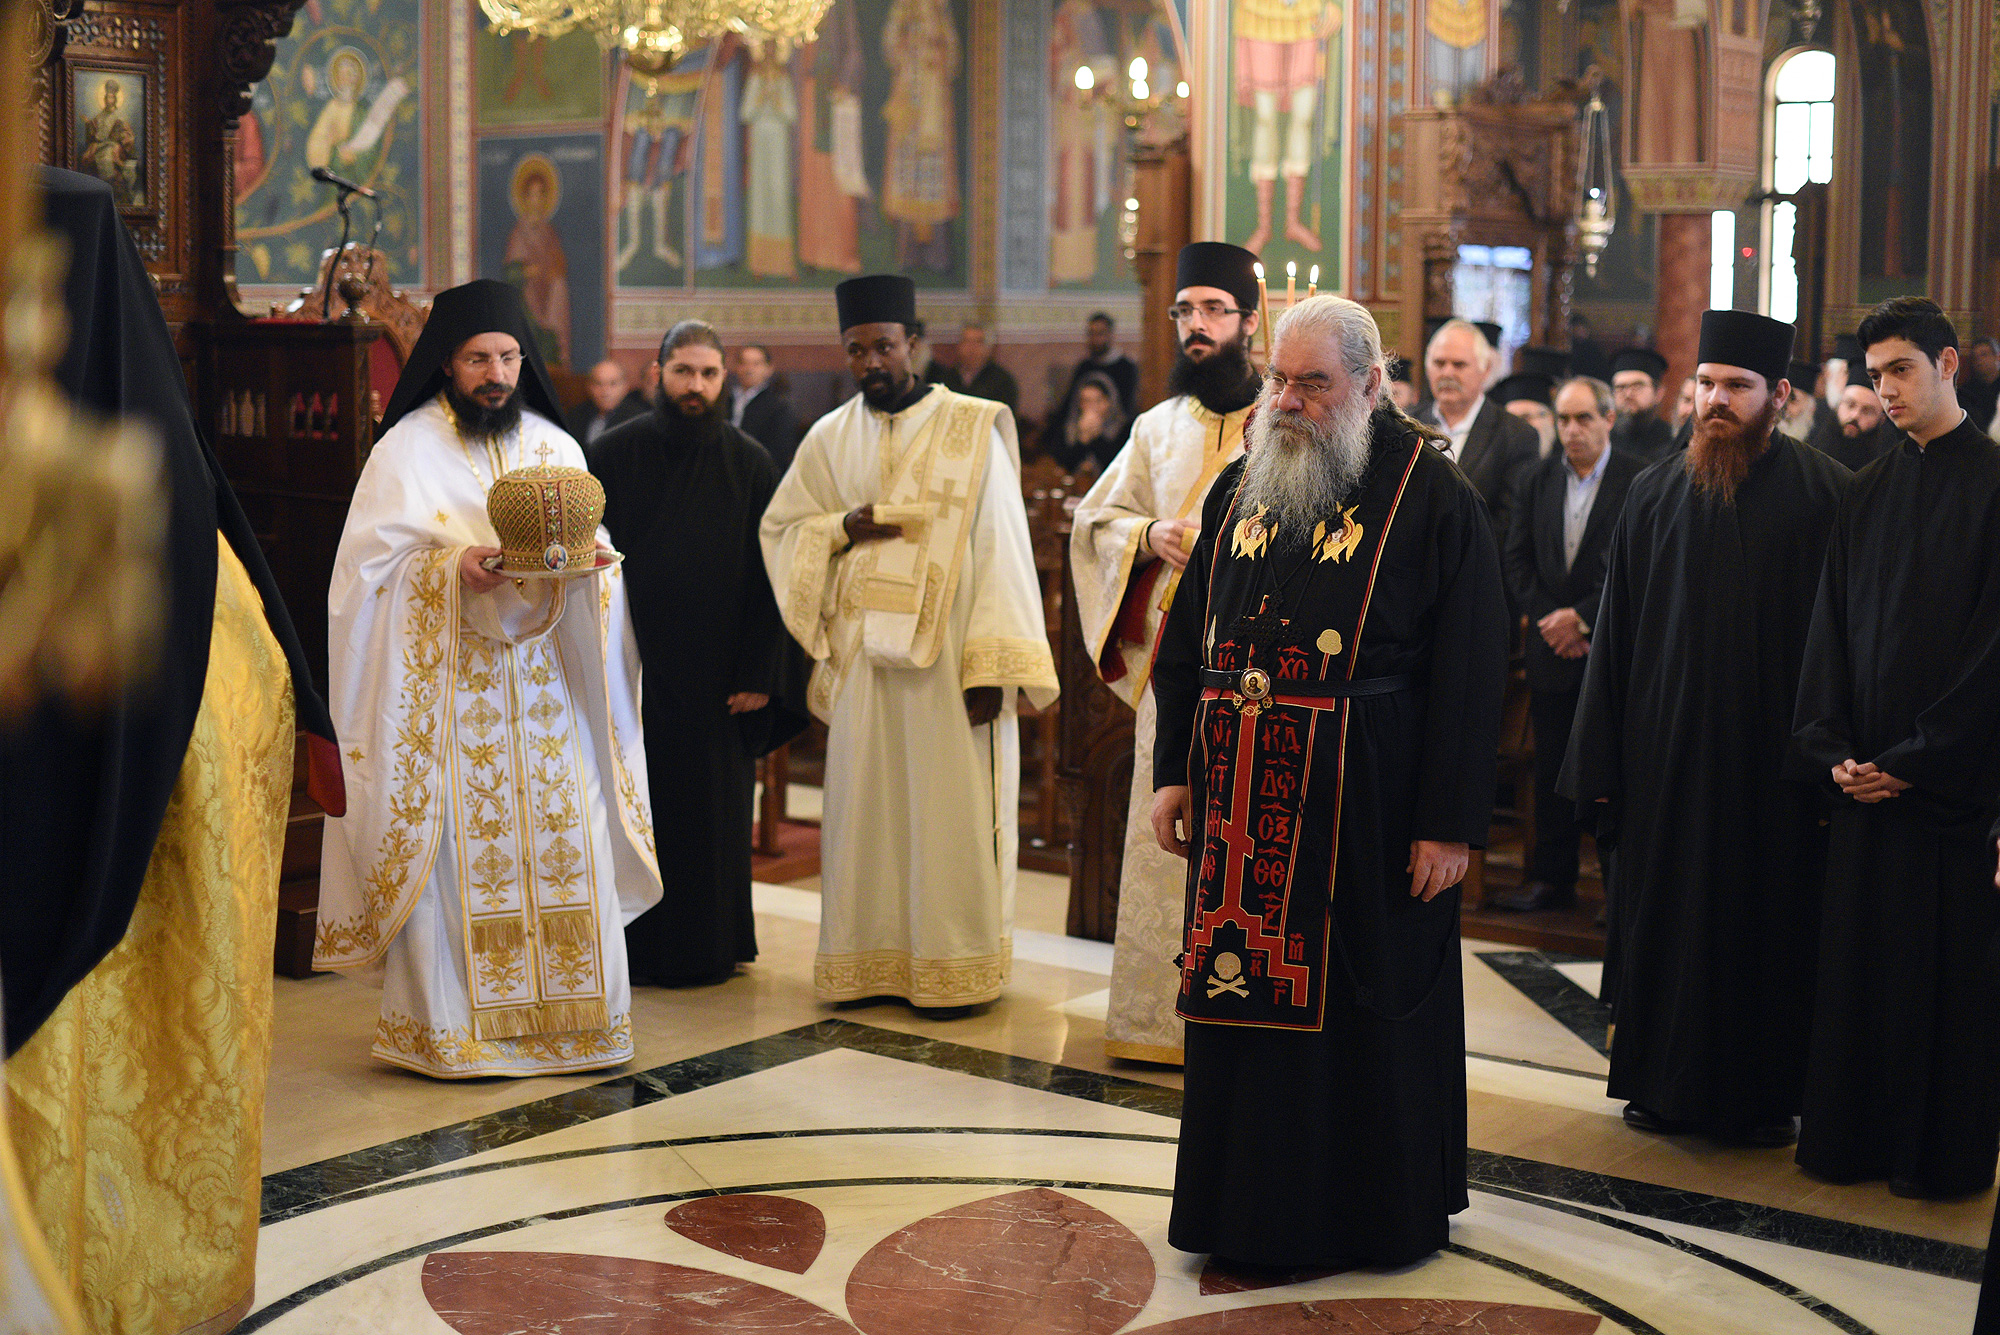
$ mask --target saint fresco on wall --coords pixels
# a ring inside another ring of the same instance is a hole
[[[236,136],[234,170],[239,282],[307,286],[317,281],[322,255],[338,242],[340,231],[334,189],[311,178],[312,167],[324,167],[377,190],[379,200],[355,204],[354,241],[366,243],[381,208],[380,248],[388,260],[390,282],[422,283],[421,224],[420,28],[418,0],[317,0],[295,16],[290,36],[280,40],[269,77],[256,86]]]
[[[901,271],[927,287],[962,287],[967,283],[967,201],[970,163],[967,0],[834,0],[814,41],[797,48],[734,36],[691,53],[664,75],[650,76],[621,67],[612,134],[616,279],[621,288],[686,287],[725,287],[827,287],[862,271]]]
[[[553,40],[520,33],[498,35],[482,20],[475,22],[475,81],[477,122],[482,127],[537,125],[567,122],[601,122],[605,113],[606,56],[593,34],[579,29]]]
[[[1134,280],[1118,234],[1123,202],[1132,192],[1123,119],[1108,103],[1077,89],[1077,68],[1089,66],[1097,89],[1125,85],[1135,57],[1145,60],[1150,88],[1171,98],[1184,73],[1171,17],[1151,0],[1056,0],[1050,34],[1048,87],[1051,100],[1049,182],[1050,286],[1107,290],[1128,290]]]
[[[551,367],[580,371],[594,365],[605,353],[604,167],[602,135],[594,133],[486,137],[478,145],[478,251],[480,276],[502,280],[520,289],[544,357]]]
[[[1269,273],[1282,275],[1286,261],[1296,262],[1301,286],[1315,264],[1330,286],[1339,272],[1339,229],[1343,164],[1342,121],[1346,32],[1340,0],[1232,0],[1228,174],[1224,238],[1259,253]]]

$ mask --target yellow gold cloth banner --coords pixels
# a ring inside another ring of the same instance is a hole
[[[1447,45],[1460,50],[1468,50],[1485,40],[1487,33],[1487,13],[1484,0],[1429,0],[1426,9],[1426,25],[1430,34]]]
[[[271,1041],[271,956],[282,843],[289,808],[295,738],[292,687],[284,656],[263,618],[261,598],[227,543],[220,544],[212,638],[204,692],[190,743],[126,936],[6,1065],[11,1131],[37,1213],[56,1261],[75,1287],[89,1329],[97,1335],[166,1335],[232,1328],[252,1299],[260,1208],[263,1111]]]

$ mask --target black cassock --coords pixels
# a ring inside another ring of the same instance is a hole
[[[1991,828],[2000,812],[2000,447],[1967,422],[1920,450],[1906,437],[1851,483],[1830,540],[1797,707],[1798,740],[1810,774],[1834,803],[1819,977],[1799,1164],[1833,1180],[1902,1179],[1929,1196],[1981,1191],[1993,1181],[2000,1144],[2000,1021],[1988,952],[2000,919]],[[1875,764],[1913,787],[1881,803],[1864,805],[1839,793],[1829,770],[1847,758]]]
[[[1202,530],[1163,633],[1153,678],[1159,709],[1155,786],[1191,783],[1196,823],[1178,1010],[1186,1025],[1186,1087],[1170,1236],[1173,1247],[1255,1264],[1406,1263],[1446,1244],[1449,1214],[1466,1208],[1464,1043],[1456,887],[1425,903],[1409,895],[1412,840],[1484,844],[1490,822],[1506,648],[1506,609],[1493,538],[1478,491],[1398,416],[1375,416],[1373,456],[1356,501],[1315,534],[1269,532],[1234,503],[1242,462],[1225,469],[1204,505]],[[1266,672],[1271,694],[1256,701],[1254,680],[1219,689],[1214,675]],[[1313,696],[1343,682],[1353,696]]]
[[[1599,827],[1614,847],[1604,991],[1616,1024],[1607,1093],[1671,1119],[1721,1127],[1765,1125],[1797,1115],[1803,1079],[1825,843],[1823,804],[1812,788],[1786,771],[1799,673],[1828,534],[1848,471],[1819,452],[1779,433],[1750,468],[1730,506],[1695,489],[1678,453],[1635,478],[1611,544],[1606,579],[1560,789],[1585,809],[1604,798]]]
[[[1671,423],[1649,412],[1641,418],[1623,418],[1614,425],[1611,432],[1611,445],[1648,463],[1655,462],[1673,452],[1675,445],[1675,430]]]
[[[1903,436],[1886,417],[1874,428],[1854,437],[1847,437],[1835,413],[1825,413],[1815,422],[1808,443],[1856,472],[1887,452]]]
[[[797,651],[781,623],[758,543],[758,525],[778,479],[765,449],[719,416],[689,422],[649,413],[601,435],[587,456],[606,493],[605,527],[625,559],[623,569],[644,675],[642,713],[656,840],[664,886],[663,900],[625,928],[633,982],[671,985],[715,981],[756,956],[751,890],[752,811],[756,760],[806,726]],[[741,716],[727,713],[726,699],[737,692],[770,695],[770,706]]]

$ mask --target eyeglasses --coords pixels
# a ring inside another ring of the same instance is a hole
[[[473,370],[482,372],[496,365],[504,370],[511,370],[519,366],[523,359],[522,354],[517,351],[495,355],[484,353],[465,354],[455,359],[458,364]]]
[[[1244,315],[1249,312],[1235,308],[1230,308],[1217,301],[1210,301],[1195,305],[1180,303],[1170,307],[1167,313],[1175,324],[1186,324],[1198,315],[1205,321],[1214,321],[1228,315]]]
[[[1332,390],[1332,382],[1326,376],[1318,375],[1299,378],[1288,378],[1273,371],[1264,376],[1265,390],[1273,402],[1281,398],[1288,389],[1295,390],[1307,401],[1316,401]]]

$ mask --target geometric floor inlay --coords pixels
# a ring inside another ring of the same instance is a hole
[[[1311,1335],[1453,1332],[1667,1335],[1961,1335],[1971,1322],[1976,1250],[1487,1154],[1474,1154],[1472,1207],[1454,1219],[1449,1250],[1399,1271],[1225,1272],[1166,1245],[1179,1099],[1175,1091],[832,1020],[268,1179],[256,1309],[241,1329],[277,1332],[460,1332],[464,1335],[639,1335],[643,1332],[746,1331],[814,1335]]]

